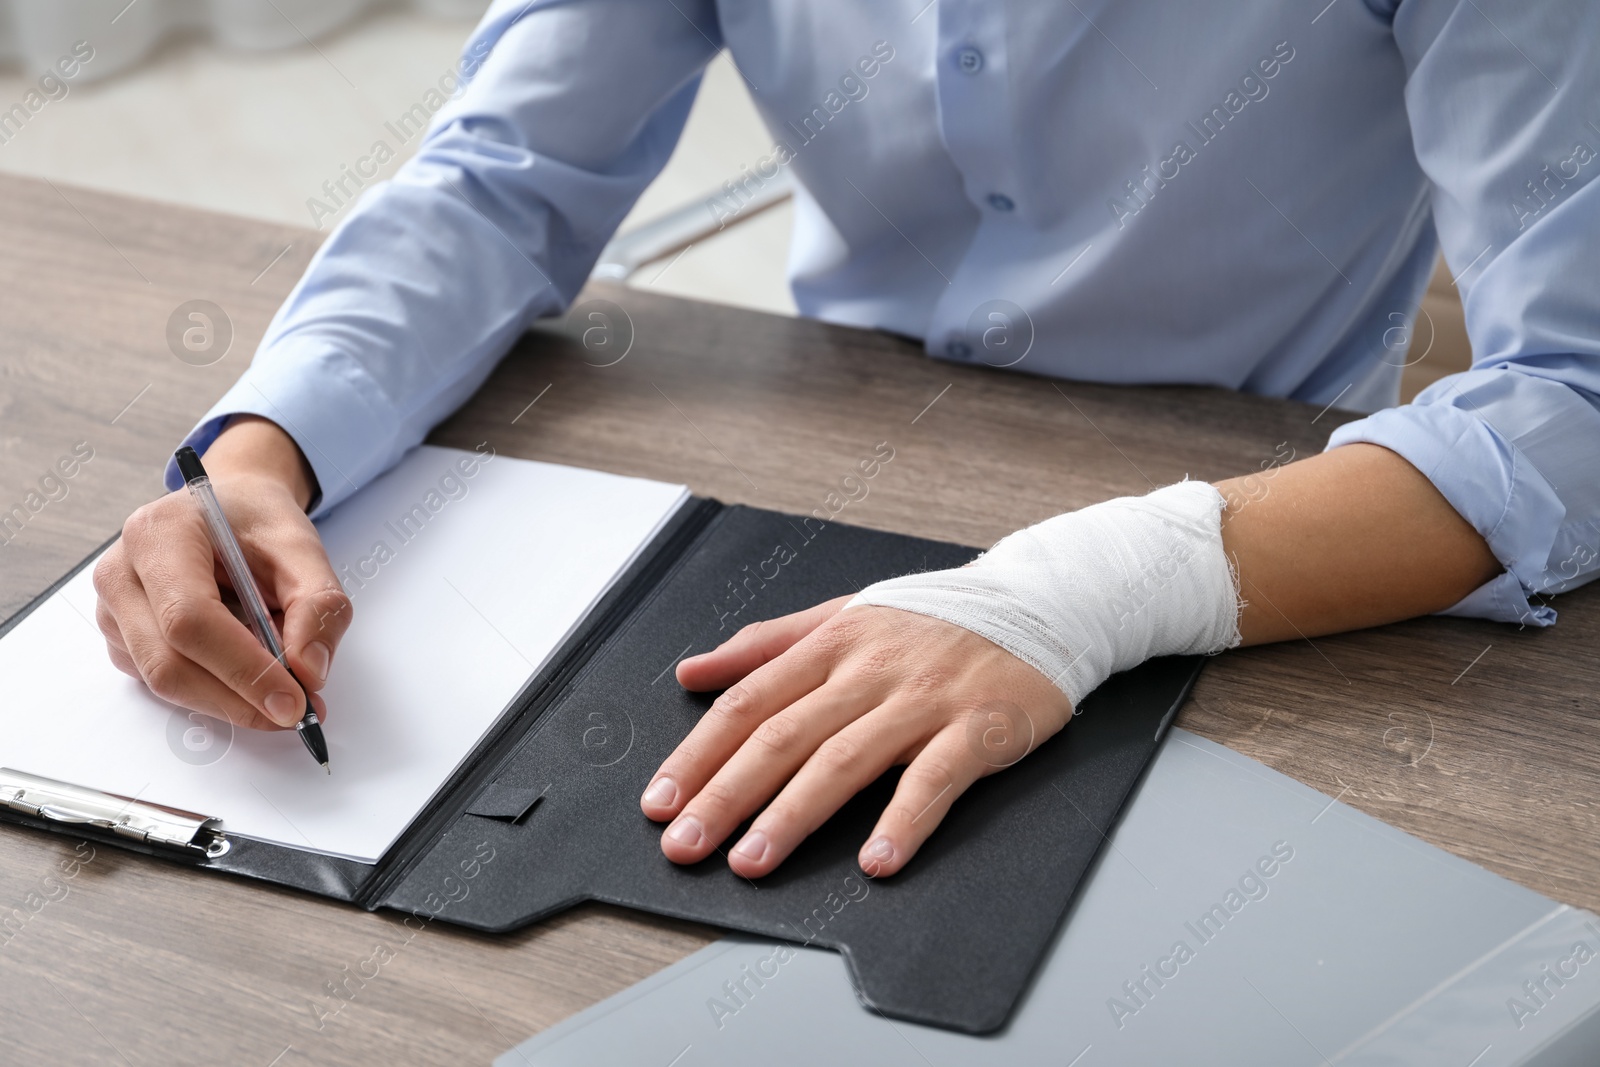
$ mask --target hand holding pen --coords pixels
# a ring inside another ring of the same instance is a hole
[[[204,519],[211,541],[229,576],[230,581],[244,609],[246,623],[266,650],[280,663],[285,663],[285,654],[269,611],[245,559],[241,548],[215,494],[201,460],[193,448],[184,446],[174,454],[177,466]],[[297,678],[305,698],[304,713],[295,728],[313,757],[330,774],[328,751],[319,719],[308,692]]]
[[[205,451],[204,466],[276,624],[286,659],[275,659],[223,599],[228,583],[193,493],[182,486],[143,505],[125,521],[122,532],[94,565],[94,585],[98,596],[94,617],[113,665],[166,702],[250,729],[273,730],[296,726],[306,707],[303,690],[311,689],[313,705],[325,723],[328,713],[320,694],[354,615],[307,510],[318,490],[315,474],[291,437],[269,419],[236,414]]]

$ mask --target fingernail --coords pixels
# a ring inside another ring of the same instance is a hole
[[[747,834],[731,852],[751,862],[760,862],[768,851],[769,843],[767,835],[762,830],[754,830]]]
[[[864,850],[868,858],[868,862],[865,866],[872,868],[863,872],[870,876],[874,876],[894,858],[894,849],[892,844],[886,837],[878,837],[868,844]]]
[[[693,847],[701,844],[703,833],[697,821],[691,818],[680,818],[665,832],[668,838],[687,847]]]
[[[669,806],[675,801],[677,794],[677,788],[675,783],[669,776],[660,776],[647,789],[642,798],[645,803],[655,806]]]
[[[319,640],[315,640],[308,643],[303,649],[302,657],[319,681],[326,681],[331,657],[331,651],[325,643]]]
[[[265,700],[265,708],[269,717],[281,726],[293,726],[298,719],[300,703],[294,694],[280,691],[269,694]]]

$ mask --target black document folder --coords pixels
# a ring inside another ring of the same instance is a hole
[[[863,1003],[888,1016],[977,1034],[1000,1028],[1022,993],[1079,883],[1201,668],[1200,657],[1159,659],[1113,678],[1086,700],[1069,726],[1015,765],[975,783],[903,873],[877,881],[863,876],[855,857],[894,788],[894,771],[864,790],[769,876],[753,882],[732,874],[719,854],[687,869],[669,863],[658,848],[661,826],[644,819],[638,800],[654,771],[710,705],[712,694],[689,694],[676,684],[669,667],[687,652],[708,650],[747,622],[800,610],[891,575],[961,565],[977,554],[972,548],[692,498],[663,529],[546,666],[534,676],[419,816],[375,864],[227,834],[226,823],[0,771],[0,817],[37,828],[72,833],[192,865],[306,890],[371,909],[388,909],[492,932],[512,930],[590,899],[842,952]],[[754,995],[760,976],[730,975],[731,995]],[[2,636],[70,576],[0,626]]]

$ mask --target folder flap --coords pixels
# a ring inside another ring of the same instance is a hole
[[[893,574],[964,564],[977,550],[741,507],[726,508],[682,562],[595,655],[579,679],[556,697],[536,728],[510,752],[444,831],[376,905],[433,915],[484,931],[510,930],[588,899],[839,950],[847,959],[862,1001],[889,1016],[970,1032],[987,1032],[1002,1025],[1026,986],[1082,877],[1155,749],[1163,724],[1187,693],[1202,660],[1192,657],[1157,660],[1112,679],[1084,703],[1069,726],[1016,765],[981,780],[959,801],[905,872],[886,880],[867,879],[854,862],[898,780],[893,771],[855,797],[771,875],[754,882],[735,876],[718,853],[695,867],[674,867],[659,851],[661,827],[642,816],[638,799],[652,774],[708,707],[713,695],[688,693],[675,683],[671,669],[683,656],[711,648],[747,622],[797,611]],[[509,789],[542,794],[537,814],[521,823],[463,816],[475,809],[500,807]]]
[[[507,821],[514,823],[521,821],[541,798],[544,790],[512,785],[496,781],[489,783],[466,809],[466,814]]]

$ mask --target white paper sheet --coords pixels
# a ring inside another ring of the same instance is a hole
[[[424,446],[319,522],[321,536],[354,604],[354,621],[337,651],[325,693],[331,776],[323,774],[295,733],[236,729],[164,703],[111,665],[94,621],[91,565],[0,640],[0,766],[222,818],[228,832],[370,861],[382,855],[511,701],[688,495],[685,487],[530,461]]]

